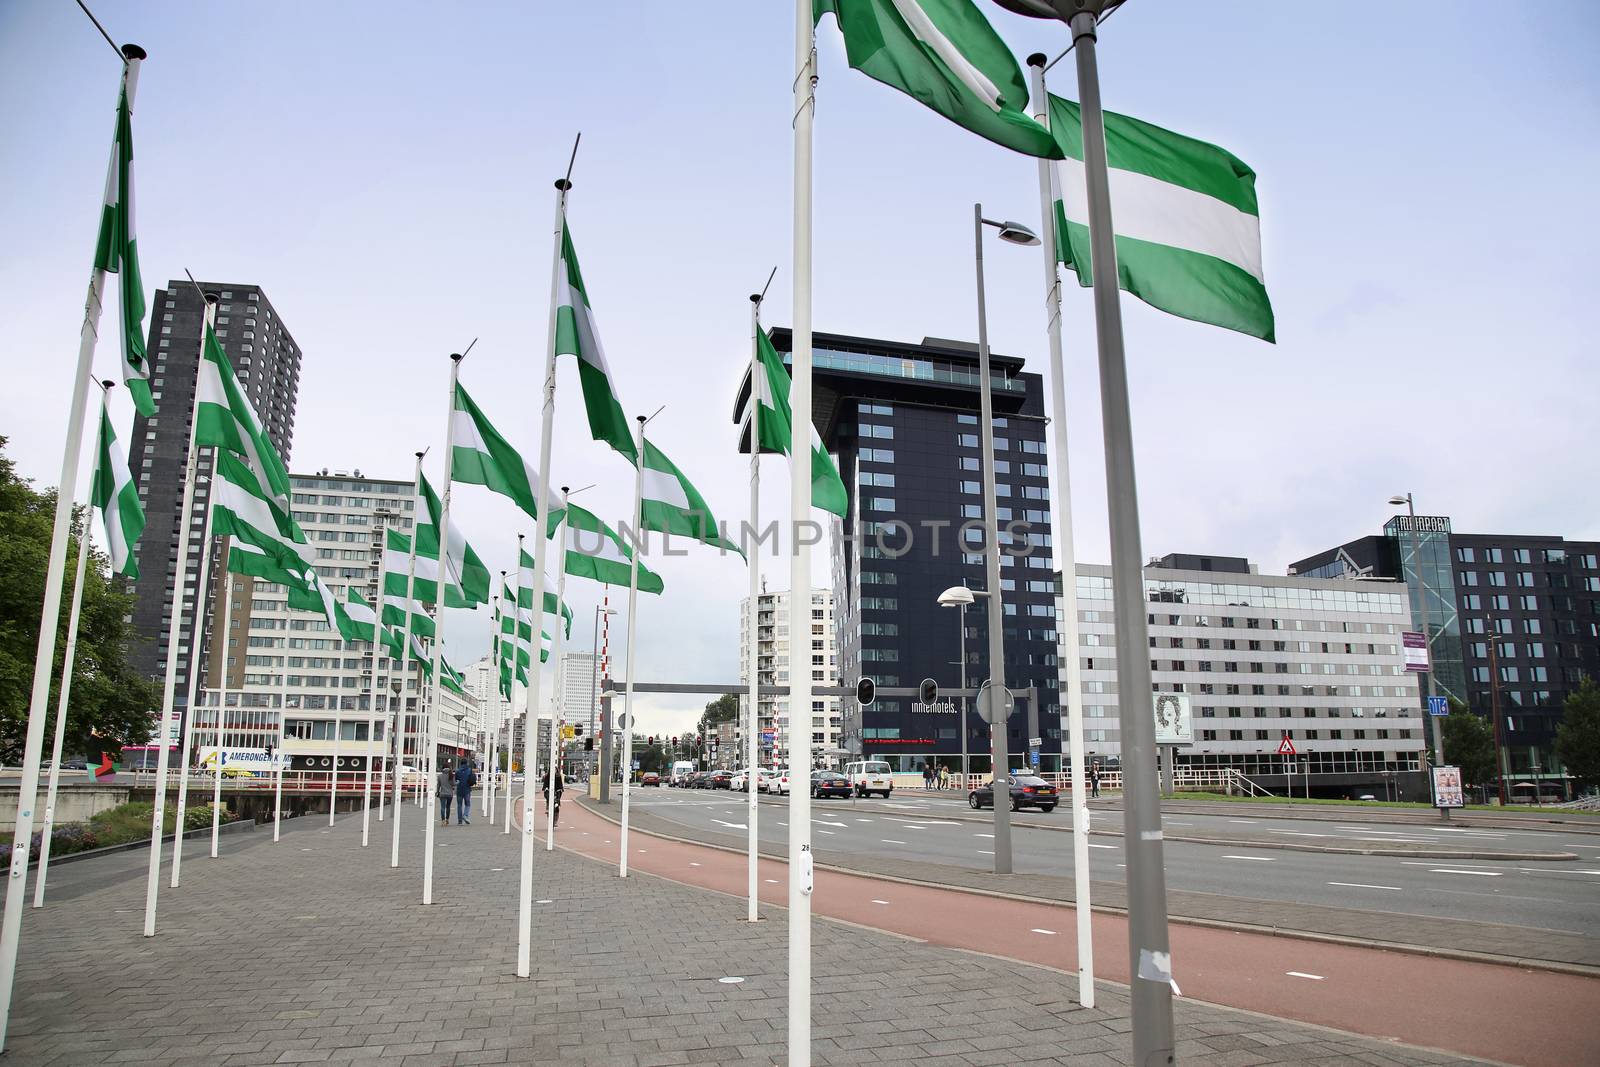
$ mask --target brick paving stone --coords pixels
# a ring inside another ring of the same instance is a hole
[[[345,817],[330,833],[310,819],[290,822],[280,844],[261,832],[234,836],[216,861],[192,845],[182,889],[162,889],[158,937],[140,936],[146,856],[137,850],[53,871],[51,904],[26,914],[7,1062],[26,1065],[134,1062],[173,1064],[382,1063],[447,1067],[497,1063],[613,1067],[784,1063],[786,1056],[786,923],[743,923],[743,904],[653,877],[616,878],[613,870],[559,850],[535,855],[535,907],[531,981],[515,977],[519,837],[487,826],[440,828],[433,907],[419,904],[421,823],[408,809],[400,870],[388,868],[389,823],[373,823],[372,847],[359,848],[359,817]],[[818,1064],[992,1064],[996,1058],[1093,1066],[1123,1062],[1128,1052],[1127,991],[1103,984],[1095,1010],[1075,1005],[1073,978],[817,920],[814,930],[813,1038]],[[1175,1008],[1180,1061],[1206,1064],[1366,1063],[1406,1067],[1471,1061],[1179,1000]],[[736,986],[715,982],[728,973],[747,979]]]

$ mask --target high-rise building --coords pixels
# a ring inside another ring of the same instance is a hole
[[[966,610],[964,635],[955,611],[938,608],[938,595],[953,585],[986,586],[978,354],[976,345],[928,337],[918,344],[815,333],[812,417],[825,445],[836,455],[849,498],[848,515],[833,527],[831,571],[839,658],[837,676],[847,686],[866,675],[880,687],[916,687],[926,677],[949,689],[959,684],[963,655],[969,685],[988,677],[986,611]],[[1021,358],[990,353],[1003,604],[1006,686],[1015,692],[1033,687],[1037,692],[1036,725],[1019,701],[1008,722],[1009,751],[1023,754],[1031,737],[1041,737],[1045,768],[1059,765],[1060,744],[1056,633],[1046,430],[1041,377],[1024,371]],[[897,770],[914,770],[932,755],[955,765],[963,748],[959,718],[933,711],[909,698],[881,696],[857,717],[854,701],[845,701],[843,748],[890,761]],[[967,749],[987,754],[990,731],[973,709],[966,717]],[[787,329],[772,332],[776,350],[786,354],[792,340]]]
[[[1309,770],[1324,793],[1381,787],[1385,779],[1420,770],[1425,728],[1415,675],[1407,672],[1401,635],[1408,626],[1407,588],[1395,584],[1358,587],[1338,580],[1259,575],[1243,558],[1173,554],[1151,563],[1143,571],[1154,694],[1133,695],[1151,715],[1160,693],[1187,694],[1194,742],[1175,749],[1179,768],[1234,770],[1278,786],[1286,770],[1280,747],[1287,738],[1295,751],[1295,774]],[[1120,762],[1120,702],[1116,677],[1115,617],[1110,566],[1081,563],[1076,567],[1086,756],[1108,765]],[[1061,648],[1062,686],[1069,649]]]
[[[200,282],[200,292],[187,280],[174,280],[154,295],[150,325],[151,390],[158,411],[148,418],[135,416],[129,446],[129,460],[148,522],[136,550],[141,579],[136,585],[132,624],[143,640],[130,650],[130,661],[142,674],[163,678],[167,657],[168,629],[181,523],[188,522],[191,532],[186,569],[186,602],[182,611],[176,693],[176,711],[181,721],[189,673],[197,668],[199,641],[191,631],[194,619],[205,615],[195,612],[205,510],[209,496],[210,455],[200,455],[193,512],[181,517],[186,455],[202,337],[205,292],[218,298],[216,334],[269,437],[287,464],[291,452],[301,356],[300,350],[260,286],[240,283]]]
[[[814,697],[810,722],[790,725],[787,702],[763,695],[758,702],[759,752],[762,766],[786,763],[792,737],[809,746],[814,762],[836,764],[835,750],[839,749],[843,726],[839,697]],[[788,685],[789,624],[788,591],[760,593],[757,599],[757,652],[759,680],[762,685]],[[809,645],[813,684],[836,685],[838,659],[832,593],[823,587],[811,591]],[[748,628],[750,605],[748,596],[740,603],[740,682],[749,685]],[[732,727],[738,749],[737,766],[746,763],[742,725],[749,697],[740,696],[740,718]]]
[[[504,725],[515,717],[515,704],[502,695],[499,688],[499,667],[490,656],[486,656],[464,668],[464,689],[478,701],[484,734],[484,750],[487,751],[487,734],[499,730],[504,739]],[[521,688],[519,684],[512,693]]]
[[[1508,778],[1524,782],[1562,772],[1552,746],[1566,696],[1586,677],[1600,678],[1600,541],[1571,541],[1555,536],[1457,533],[1448,516],[1397,515],[1384,525],[1382,534],[1360,538],[1296,562],[1289,568],[1293,574],[1369,581],[1404,580],[1411,590],[1408,629],[1430,632],[1438,691],[1492,720],[1498,708]],[[1418,556],[1427,586],[1426,608],[1419,598]]]

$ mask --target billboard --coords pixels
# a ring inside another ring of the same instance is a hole
[[[242,770],[260,773],[273,773],[277,766],[271,753],[262,748],[238,748],[228,747],[221,749],[221,767],[225,770]],[[208,770],[216,769],[218,749],[213,746],[204,746],[199,749],[199,765]]]
[[[1189,695],[1181,693],[1158,693],[1153,696],[1153,707],[1155,723],[1155,739],[1157,744],[1180,745],[1192,744],[1194,740],[1191,725],[1191,708]]]
[[[1420,632],[1407,631],[1402,633],[1402,639],[1406,671],[1413,672],[1425,672],[1429,670],[1429,658],[1426,635]]]
[[[1465,806],[1465,801],[1461,775],[1459,767],[1453,766],[1436,766],[1431,769],[1434,804],[1435,808],[1461,808]]]

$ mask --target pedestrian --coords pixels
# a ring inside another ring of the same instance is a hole
[[[1098,798],[1100,794],[1099,786],[1100,780],[1100,775],[1098,761],[1094,761],[1091,765],[1090,774],[1091,798]]]
[[[924,782],[924,791],[932,789],[933,774],[931,766],[925,761],[922,767],[922,774]]]
[[[951,775],[948,766],[944,766],[940,768],[939,777],[939,787],[942,791],[950,788]]]
[[[547,805],[553,804],[553,824],[559,825],[559,818],[562,793],[564,789],[564,783],[561,775],[555,775],[554,798],[552,803],[551,783],[552,779],[551,772],[547,770],[543,777],[543,792]]]
[[[471,801],[472,789],[478,780],[471,759],[462,759],[455,772],[454,786],[456,797],[457,819],[458,825],[470,825]]]
[[[440,810],[441,824],[448,825],[452,798],[454,796],[455,788],[452,769],[448,764],[441,764],[437,777],[436,786]]]

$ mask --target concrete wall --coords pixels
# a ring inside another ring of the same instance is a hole
[[[54,821],[57,825],[86,821],[92,815],[127,802],[130,796],[130,788],[126,786],[88,786],[58,787]],[[15,823],[18,812],[19,785],[15,783],[0,784],[0,825]],[[46,799],[46,792],[42,787],[37,795],[34,811],[36,825],[42,822]]]

